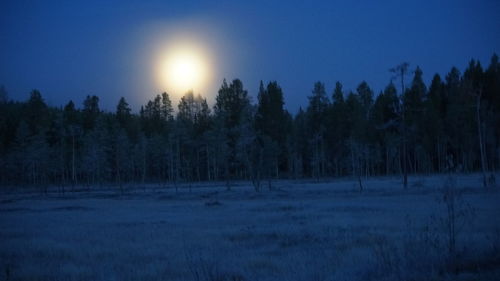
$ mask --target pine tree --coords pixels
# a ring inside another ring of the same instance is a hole
[[[435,171],[442,172],[446,157],[444,148],[445,146],[444,121],[446,113],[446,100],[444,94],[444,84],[437,73],[433,78],[428,93],[428,97],[425,102],[424,121],[425,127],[424,125],[425,132],[423,138],[423,142],[425,149],[430,155],[432,163],[432,167],[429,167],[431,171]]]
[[[358,179],[360,191],[364,189],[361,181],[362,165],[362,161],[361,157],[362,153],[362,146],[361,142],[363,138],[364,131],[363,130],[364,119],[363,108],[363,104],[360,99],[360,96],[352,92],[350,92],[347,97],[346,102],[346,106],[348,114],[346,117],[346,122],[349,129],[348,140],[349,144],[352,175]]]
[[[283,171],[288,163],[286,156],[286,136],[287,138],[286,114],[284,108],[283,94],[281,88],[276,81],[269,82],[265,90],[261,81],[258,97],[258,101],[257,110],[255,118],[255,128],[259,138],[258,143],[261,147],[263,165],[260,164],[261,174],[266,176],[269,181],[269,186],[271,189],[271,183],[270,179],[273,177],[279,177],[280,168]],[[256,151],[260,151],[258,148]]]
[[[225,176],[227,184],[227,188],[230,189],[230,181],[235,176],[238,171],[238,168],[244,161],[238,157],[237,148],[238,144],[242,135],[242,130],[247,124],[244,123],[248,121],[250,114],[250,103],[247,92],[243,87],[242,82],[238,79],[234,79],[230,85],[224,80],[216,98],[216,103],[214,107],[215,117],[217,121],[216,123],[220,128],[225,143],[224,154],[224,166]]]
[[[466,93],[471,96],[475,99],[475,108],[477,127],[478,143],[480,154],[480,159],[481,167],[483,178],[483,186],[486,187],[488,186],[487,176],[486,174],[488,169],[487,164],[488,163],[485,144],[485,136],[484,132],[485,128],[483,121],[482,115],[484,111],[482,104],[484,100],[483,94],[485,81],[483,70],[479,62],[475,62],[474,60],[471,60],[468,67],[464,73],[463,81]]]
[[[386,164],[378,168],[386,174],[394,173],[397,170],[395,166],[400,167],[394,164],[399,162],[397,157],[399,154],[397,148],[399,101],[397,95],[397,91],[392,81],[386,87],[384,91],[378,95],[373,106],[373,124],[375,129],[376,141],[378,146],[381,151],[380,159],[378,161]]]
[[[34,135],[41,133],[42,130],[47,127],[49,123],[48,114],[48,108],[39,91],[38,90],[34,90],[30,93],[30,97],[26,104],[25,114],[24,114],[26,122],[30,130],[30,133]]]
[[[347,115],[342,84],[337,81],[332,96],[332,103],[329,108],[328,113],[326,136],[329,150],[330,160],[334,170],[334,175],[339,176],[343,173],[344,168],[346,144],[347,133],[348,129],[345,122],[345,116]]]
[[[121,97],[117,106],[116,111],[116,117],[122,128],[126,128],[128,123],[130,122],[131,116],[131,110],[128,103],[126,101],[124,97]]]
[[[94,96],[87,96],[85,100],[84,101],[82,113],[83,121],[83,128],[85,133],[87,133],[93,129],[94,129],[95,125],[95,123],[100,113],[99,104],[98,106],[99,100],[98,96],[92,95]]]
[[[401,110],[401,120],[400,124],[401,128],[402,148],[402,153],[403,157],[402,162],[403,185],[406,190],[408,184],[407,153],[407,137],[406,118],[404,104],[403,102],[403,107]],[[408,72],[409,64],[408,62],[404,62],[389,70],[389,71],[393,73],[395,78],[400,78],[401,86],[401,90],[400,95],[402,96],[406,93],[404,79]]]
[[[80,138],[83,132],[81,123],[79,113],[75,108],[74,103],[70,100],[64,108],[63,113],[63,126],[65,138],[65,144],[66,148],[65,159],[66,167],[70,167],[66,170],[69,170],[70,180],[74,186],[77,182],[77,155],[80,145]]]
[[[201,171],[208,169],[208,165],[207,161],[208,141],[206,133],[211,127],[210,112],[206,100],[199,95],[195,97],[192,91],[188,91],[181,99],[178,106],[177,123],[177,131],[179,142],[180,152],[183,156],[181,160],[182,164],[184,177],[189,181],[195,179],[199,180],[207,174]]]
[[[422,77],[422,72],[417,65],[411,85],[410,89],[405,92],[403,96],[403,105],[405,120],[405,126],[407,134],[407,142],[412,149],[412,151],[407,151],[410,168],[415,174],[419,169],[419,165],[421,165],[424,159],[421,159],[424,154],[422,145],[423,141],[422,137],[424,134],[424,102],[426,98],[427,90]]]
[[[326,121],[327,111],[329,107],[329,101],[324,84],[318,81],[314,85],[311,96],[309,96],[309,102],[307,110],[308,127],[308,131],[311,137],[310,141],[311,155],[310,161],[312,176],[318,179],[325,174],[326,166],[325,136],[326,128]]]

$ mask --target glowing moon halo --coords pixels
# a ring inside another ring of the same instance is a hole
[[[179,44],[171,46],[164,51],[162,53],[157,62],[157,79],[162,88],[166,89],[168,92],[178,96],[184,95],[187,91],[192,90],[198,92],[204,88],[210,76],[208,57],[204,51],[199,47],[188,44]]]

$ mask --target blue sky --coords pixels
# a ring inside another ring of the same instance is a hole
[[[388,69],[401,62],[408,61],[413,67],[420,66],[428,83],[435,72],[445,75],[453,65],[463,70],[471,58],[479,59],[486,67],[493,52],[500,53],[500,1],[493,0],[477,1],[141,1],[135,0],[113,1],[1,1],[0,34],[0,84],[4,85],[12,99],[25,101],[31,89],[38,88],[48,103],[55,106],[63,105],[72,98],[79,106],[87,94],[95,94],[101,98],[101,108],[113,110],[120,97],[125,96],[135,112],[151,98],[162,91],[151,79],[151,51],[161,40],[167,40],[177,32],[184,32],[209,46],[214,58],[214,76],[210,84],[199,92],[212,102],[223,78],[240,78],[251,95],[255,96],[260,81],[277,80],[284,90],[286,107],[294,113],[300,106],[306,106],[314,81],[324,81],[330,95],[336,80],[343,82],[346,91],[353,89],[364,79],[377,92],[383,89],[390,79]]]

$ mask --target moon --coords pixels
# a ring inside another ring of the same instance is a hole
[[[170,46],[165,50],[159,61],[158,69],[157,73],[159,82],[167,91],[176,96],[179,97],[183,95],[188,91],[192,90],[196,92],[202,91],[207,83],[210,77],[209,59],[205,50],[194,44],[188,44],[187,43]]]

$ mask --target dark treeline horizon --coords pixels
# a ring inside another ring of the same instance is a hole
[[[147,183],[160,182],[172,184],[201,181],[224,181],[229,189],[233,180],[251,180],[256,190],[260,190],[264,181],[271,189],[271,180],[352,176],[357,178],[362,190],[362,178],[383,175],[402,175],[407,187],[407,175],[452,172],[482,172],[484,185],[488,185],[487,174],[497,171],[500,164],[500,64],[495,53],[486,69],[477,61],[471,60],[463,73],[453,66],[445,77],[435,74],[429,86],[424,83],[421,68],[410,69],[409,64],[403,63],[391,69],[393,77],[383,91],[376,94],[364,80],[355,91],[344,92],[341,82],[337,82],[332,93],[327,93],[322,82],[315,82],[307,105],[291,115],[285,108],[282,90],[277,81],[260,84],[256,103],[253,104],[241,80],[223,81],[213,107],[209,107],[205,98],[190,91],[181,98],[175,110],[167,93],[159,94],[140,108],[140,113],[133,113],[125,98],[120,98],[115,112],[101,111],[98,96],[87,96],[80,109],[72,100],[63,107],[48,107],[39,91],[33,89],[28,100],[23,102],[9,100],[4,88],[0,88],[0,184],[5,185],[92,185],[104,183]]]

